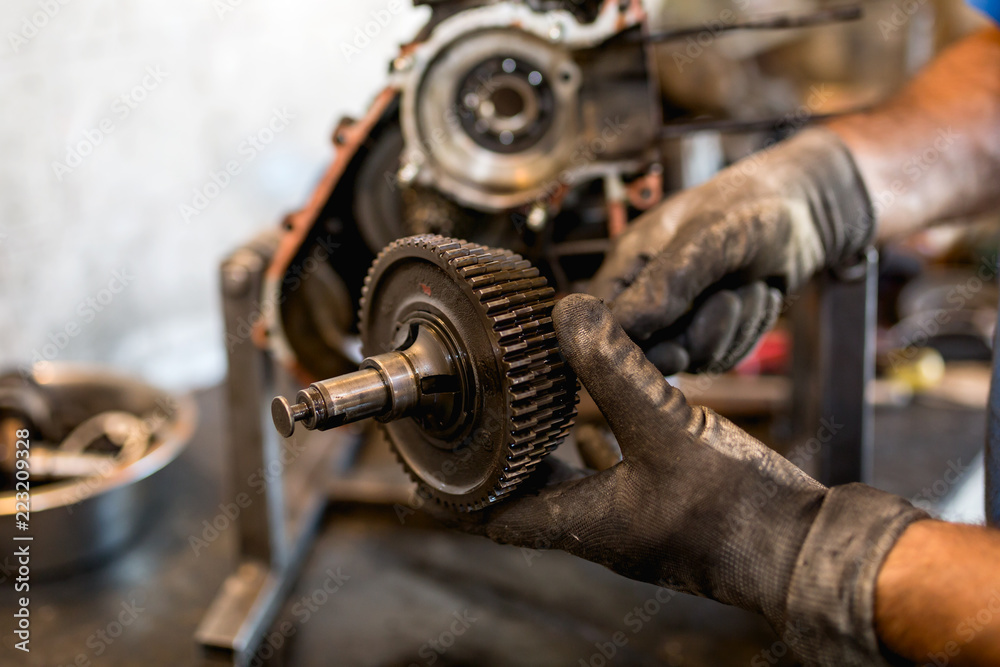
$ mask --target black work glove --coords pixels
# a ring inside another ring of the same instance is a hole
[[[782,143],[741,160],[698,187],[680,193],[643,215],[616,241],[592,283],[589,291],[613,304],[613,312],[632,338],[641,342],[651,360],[667,375],[683,370],[721,372],[734,366],[774,322],[780,309],[781,293],[798,287],[820,268],[836,266],[854,258],[870,241],[874,225],[870,200],[849,151],[832,131],[813,127]]]
[[[564,481],[460,519],[463,529],[522,547],[559,549],[601,564],[625,576],[710,598],[764,615],[802,659],[813,664],[866,665],[879,654],[872,623],[875,576],[885,555],[908,523],[926,516],[905,500],[859,484],[827,489],[781,456],[709,409],[688,405],[680,391],[670,386],[619,326],[607,308],[593,296],[571,295],[558,302],[552,315],[562,351],[605,416],[622,449],[623,461],[592,476]],[[789,618],[796,619],[791,640],[785,626]]]

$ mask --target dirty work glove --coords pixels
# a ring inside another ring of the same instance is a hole
[[[819,269],[848,263],[866,246],[873,234],[873,216],[868,194],[848,150],[831,130],[813,127],[780,144],[737,162],[704,184],[674,196],[641,217],[616,241],[593,281],[589,291],[613,304],[613,312],[630,336],[646,348],[648,357],[667,375],[680,371],[727,371],[748,352],[778,316],[782,292],[797,288]]]
[[[875,576],[885,556],[908,523],[926,516],[904,499],[858,484],[827,489],[781,456],[711,410],[688,405],[680,391],[670,386],[599,300],[586,295],[571,295],[558,302],[553,314],[560,348],[605,416],[622,449],[623,461],[603,472],[545,486],[481,512],[463,516],[461,528],[521,547],[559,549],[601,564],[625,576],[710,598],[764,615],[800,658],[812,665],[878,665],[878,649],[873,627]]]

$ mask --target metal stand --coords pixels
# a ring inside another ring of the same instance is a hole
[[[991,383],[987,411],[987,423],[985,449],[985,512],[987,525],[996,527],[1000,526],[1000,357],[997,352],[1000,348],[1000,313],[998,313],[998,321],[994,332]]]
[[[260,316],[260,299],[263,274],[277,241],[269,234],[237,250],[223,262],[221,272],[229,371],[227,385],[230,484],[227,501],[240,509],[233,525],[238,532],[238,563],[222,587],[195,634],[211,661],[241,666],[250,662],[292,585],[310,545],[326,503],[329,480],[326,466],[316,460],[328,458],[328,447],[306,447],[305,434],[280,442],[269,420],[269,397],[276,393],[274,378],[277,372],[268,355],[256,347],[250,339],[251,326]]]
[[[873,467],[873,412],[869,388],[874,377],[874,352],[877,297],[877,251],[869,248],[863,261],[848,273],[837,275],[827,274],[814,281],[803,290],[793,322],[795,343],[793,367],[793,413],[802,453],[807,453],[808,470],[820,481],[828,486],[853,482],[871,482]]]

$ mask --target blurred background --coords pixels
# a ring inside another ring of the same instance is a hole
[[[240,0],[186,0],[151,3],[103,0],[93,2],[12,0],[0,7],[0,86],[6,100],[0,136],[0,300],[7,315],[0,324],[0,367],[40,360],[82,360],[109,363],[170,388],[205,386],[222,381],[225,362],[218,292],[218,266],[222,257],[259,229],[277,224],[282,214],[303,204],[332,156],[331,133],[341,115],[360,115],[384,83],[388,64],[401,42],[409,40],[429,14],[405,2],[367,46],[345,54],[341,45],[354,45],[355,29],[386,3]],[[224,173],[228,162],[238,161],[241,171],[194,215],[185,219],[180,206],[195,207],[196,191],[212,193],[212,173]],[[275,112],[289,117],[285,127],[267,136]],[[247,141],[261,133],[259,150]]]

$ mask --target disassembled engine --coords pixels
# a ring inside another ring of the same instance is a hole
[[[272,406],[275,424],[286,437],[300,421],[309,429],[325,429],[371,416],[382,421],[398,456],[415,479],[438,499],[463,510],[479,509],[507,494],[569,431],[575,414],[575,382],[559,359],[549,315],[555,293],[572,291],[595,273],[613,236],[664,196],[663,106],[649,45],[672,35],[651,34],[639,0],[593,0],[581,2],[432,2],[431,21],[392,63],[389,82],[362,120],[341,122],[334,134],[337,155],[307,207],[285,218],[283,237],[264,280],[264,320],[257,327],[254,339],[308,387],[293,404],[279,397]],[[781,28],[855,17],[842,11],[780,22]]]

